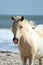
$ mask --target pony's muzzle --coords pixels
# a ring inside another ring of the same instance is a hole
[[[13,41],[16,45],[18,43],[18,39],[14,37],[13,40]]]

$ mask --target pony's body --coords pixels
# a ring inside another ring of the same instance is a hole
[[[33,65],[34,58],[35,60],[36,58],[39,59],[40,65],[41,65],[40,59],[43,57],[43,52],[42,54],[43,46],[43,36],[42,38],[43,34],[42,33],[42,37],[40,33],[39,35],[40,32],[39,32],[37,27],[34,29],[31,28],[34,27],[34,26],[27,22],[28,21],[23,19],[25,18],[21,17],[22,18],[18,17],[12,17],[13,21],[16,21],[12,23],[14,24],[13,25],[12,30],[14,34],[14,39],[13,40],[16,44],[18,41],[18,44],[20,52],[21,57],[23,61],[23,65],[26,65],[26,59],[29,58],[29,65]],[[40,29],[40,28],[39,27],[39,29]]]
[[[38,40],[38,44],[37,42],[39,48],[38,51],[38,53],[36,53],[43,57],[43,25],[37,25],[35,29],[36,32],[38,36],[36,39]],[[38,37],[39,37],[39,38],[38,39]]]

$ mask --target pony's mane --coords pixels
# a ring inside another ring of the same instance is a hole
[[[30,26],[35,28],[35,22],[26,20],[24,20],[24,21],[26,25],[30,25]]]

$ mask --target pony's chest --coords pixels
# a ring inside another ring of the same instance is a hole
[[[20,44],[20,52],[22,56],[27,57],[30,55],[31,51],[31,46],[30,48],[29,44],[25,43],[21,43],[23,44]]]
[[[30,45],[26,43],[22,43],[24,44],[20,44],[20,47],[22,51],[26,52],[30,51]]]

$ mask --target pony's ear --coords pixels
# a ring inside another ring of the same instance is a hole
[[[20,20],[23,21],[24,20],[24,16],[22,16]]]
[[[11,15],[11,19],[14,21],[15,20],[13,15],[12,17]]]

